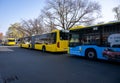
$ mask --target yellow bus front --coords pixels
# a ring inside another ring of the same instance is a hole
[[[7,45],[13,46],[11,45],[16,45],[15,38],[8,38],[7,43]]]

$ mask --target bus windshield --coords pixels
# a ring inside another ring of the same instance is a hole
[[[79,34],[73,33],[71,33],[70,36],[69,41],[70,39],[69,44],[69,46],[72,47],[76,46],[80,44],[79,38]]]
[[[15,42],[15,40],[8,40],[8,42]]]
[[[68,40],[68,37],[69,33],[64,31],[60,31],[60,40]]]

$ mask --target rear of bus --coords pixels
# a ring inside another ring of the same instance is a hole
[[[56,41],[56,51],[59,52],[67,52],[68,50],[68,37],[69,35],[68,31],[64,30],[60,30],[57,32]]]

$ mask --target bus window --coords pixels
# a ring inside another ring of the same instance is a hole
[[[51,36],[50,39],[51,43],[54,44],[56,43],[56,33],[51,33],[50,36]]]
[[[79,41],[79,35],[75,34],[73,34],[72,36],[71,34],[70,42],[74,42],[78,43]]]

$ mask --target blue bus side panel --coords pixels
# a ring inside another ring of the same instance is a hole
[[[91,48],[95,49],[96,53],[97,53],[97,57],[98,59],[102,59],[107,60],[111,58],[107,56],[110,56],[114,57],[114,55],[117,55],[119,60],[120,58],[120,48],[104,47],[101,47],[93,45],[89,46],[90,45],[84,45],[84,46],[70,47],[69,50],[70,55],[83,56],[85,56],[85,50],[89,49],[87,48]],[[105,50],[108,49],[110,50]],[[112,50],[112,51],[111,52],[111,50]]]
[[[84,52],[80,52],[80,46],[75,46],[77,47],[70,47],[69,50],[69,54],[73,56],[84,56],[82,53]]]

